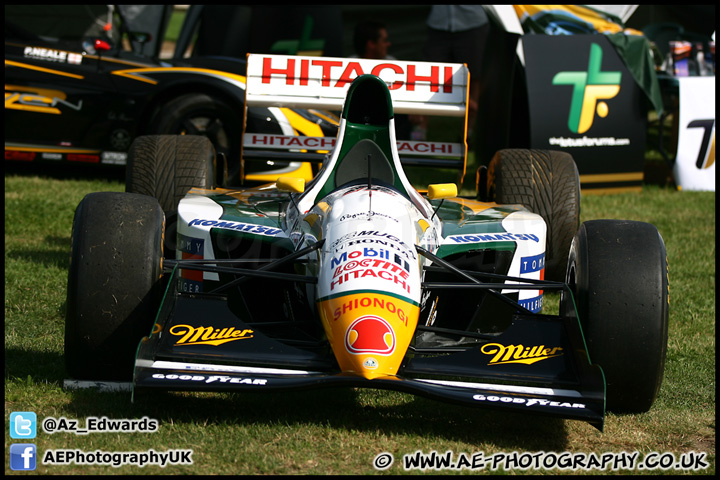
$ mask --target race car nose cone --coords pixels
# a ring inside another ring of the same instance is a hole
[[[383,295],[376,292],[357,292],[346,295],[341,295],[321,300],[319,304],[320,315],[330,344],[343,374],[363,377],[367,379],[397,375],[401,364],[413,337],[419,314],[418,304],[408,302],[395,296]]]

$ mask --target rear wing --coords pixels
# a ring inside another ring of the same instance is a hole
[[[247,64],[246,113],[248,108],[259,107],[271,108],[276,107],[319,110],[341,111],[349,85],[359,75],[372,73],[386,82],[391,94],[395,114],[454,117],[462,119],[464,131],[461,138],[466,139],[469,74],[466,65],[460,64],[343,58],[248,54]],[[243,132],[243,160],[276,160],[321,162],[335,144],[335,138],[317,136],[277,135]],[[460,181],[465,172],[467,143],[435,142],[397,138],[398,153],[403,164],[458,169]]]

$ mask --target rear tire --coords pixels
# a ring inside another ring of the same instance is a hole
[[[165,253],[170,257],[174,257],[176,248],[177,216],[178,203],[192,187],[211,189],[215,187],[215,164],[216,160],[214,147],[208,138],[200,136],[155,135],[137,137],[130,147],[126,172],[126,191],[151,196],[157,199],[166,217]]]
[[[74,379],[128,381],[132,379],[135,355],[140,339],[150,333],[160,303],[162,266],[163,212],[155,199],[140,195],[110,192],[88,194],[77,207],[73,222],[71,256],[68,280],[65,331],[65,358],[68,374]]]
[[[190,93],[176,97],[165,104],[159,111],[154,132],[161,135],[204,136],[210,140],[218,154],[224,155],[228,162],[229,171],[234,184],[239,184],[240,170],[241,141],[243,129],[242,105],[236,107],[227,101],[213,95],[201,93]]]
[[[583,223],[573,241],[569,257],[566,281],[571,288],[587,345],[591,362],[598,364],[603,368],[607,385],[606,404],[608,410],[616,412],[639,413],[649,410],[657,396],[662,382],[667,348],[669,307],[668,298],[668,271],[665,245],[656,228],[648,223],[617,220],[595,220]],[[572,306],[564,292],[561,298],[561,311],[572,312]]]
[[[520,204],[544,218],[547,226],[546,258],[545,278],[549,280],[562,281],[565,275],[566,263],[572,239],[580,223],[580,186],[578,170],[571,155],[564,152],[547,150],[506,149],[497,152],[490,163],[487,175],[487,179],[489,199],[501,204]]]

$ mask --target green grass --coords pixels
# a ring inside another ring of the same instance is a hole
[[[193,466],[112,467],[81,465],[62,466],[38,465],[38,474],[376,474],[372,461],[381,451],[393,453],[396,462],[384,473],[403,474],[402,457],[417,451],[489,456],[499,452],[569,452],[576,453],[639,452],[641,457],[651,452],[680,454],[691,451],[707,453],[708,468],[698,472],[670,470],[666,472],[715,474],[715,193],[679,191],[647,185],[641,193],[582,197],[582,220],[616,217],[655,223],[666,242],[669,257],[671,302],[669,343],[664,382],[658,400],[650,412],[640,415],[607,415],[604,434],[585,423],[453,406],[395,392],[336,389],[272,394],[147,393],[130,403],[129,395],[62,390],[64,371],[63,348],[64,312],[73,210],[87,192],[124,190],[120,180],[53,178],[5,173],[5,426],[12,411],[36,411],[39,421],[47,417],[78,419],[83,425],[87,416],[140,419],[145,415],[161,423],[156,433],[45,434],[40,427],[35,443],[41,456],[49,449],[71,448],[90,452],[98,450],[110,452],[180,449],[193,449]],[[520,470],[506,473],[563,474],[571,470]],[[617,473],[609,469],[577,472],[582,474]],[[5,451],[15,442],[5,430]],[[10,474],[9,461],[6,454],[5,474]],[[411,473],[455,473],[416,470]]]
[[[186,13],[186,10],[182,10],[174,9],[171,14],[168,24],[167,30],[165,34],[165,41],[170,41],[174,42],[178,39]]]

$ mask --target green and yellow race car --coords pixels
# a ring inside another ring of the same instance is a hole
[[[579,225],[580,190],[577,169],[570,155],[550,151],[499,150],[473,196],[459,196],[456,183],[434,183],[419,191],[405,173],[403,154],[432,154],[425,164],[452,164],[456,145],[398,140],[394,124],[396,113],[445,114],[467,119],[467,69],[462,65],[315,57],[253,55],[249,56],[246,106],[342,107],[338,134],[331,146],[318,139],[246,134],[257,151],[281,145],[298,158],[311,154],[308,147],[331,148],[311,182],[288,174],[263,186],[248,188],[218,186],[213,145],[202,136],[140,136],[131,148],[127,192],[89,193],[75,211],[68,285],[65,348],[69,387],[131,388],[136,396],[147,390],[272,391],[330,386],[393,389],[452,403],[587,421],[602,430],[606,411],[642,412],[651,408],[662,382],[667,344],[668,277],[665,245],[655,226],[641,222],[596,219]],[[559,311],[551,313],[543,301],[547,293],[560,292]],[[164,248],[166,236],[175,237],[171,252]]]

